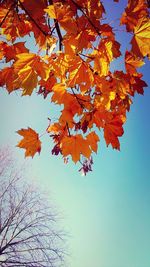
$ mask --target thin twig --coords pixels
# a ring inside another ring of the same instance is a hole
[[[62,42],[63,38],[60,30],[59,24],[57,20],[58,19],[54,19],[55,27],[58,35],[59,41],[59,48],[60,52],[62,48]],[[52,5],[53,5],[53,0],[49,0],[49,4]]]
[[[60,52],[62,48],[62,41],[63,39],[60,29],[58,22],[55,18],[54,20],[56,29],[59,39],[59,48]]]
[[[69,138],[71,136],[68,124],[68,122],[66,122],[67,132],[68,130]]]
[[[94,55],[93,57],[91,56],[90,56],[80,53],[77,54],[88,58],[93,60],[94,59]]]
[[[80,100],[77,95],[75,93],[72,87],[71,90],[76,99],[78,103],[81,107],[82,108],[84,108],[84,105],[80,102],[81,98]]]

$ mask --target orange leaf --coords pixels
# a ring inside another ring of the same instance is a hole
[[[74,136],[68,136],[64,137],[61,141],[61,147],[63,156],[67,157],[65,156],[71,155],[72,157],[72,159],[75,163],[80,160],[80,156],[81,154],[85,156],[87,158],[89,158],[91,154],[91,149],[89,147],[88,141],[83,138],[81,134],[78,134]]]
[[[15,81],[18,77],[16,73],[15,73],[13,68],[11,67],[5,67],[7,68],[3,68],[1,72],[0,70],[0,86],[4,86],[6,83],[6,88],[9,93],[10,93],[15,90],[19,88],[15,82]]]
[[[98,145],[97,147],[97,142],[100,140],[98,136],[95,132],[93,132],[89,133],[86,137],[86,138],[92,150],[96,153],[97,153],[97,149]]]
[[[56,102],[54,103],[60,104],[64,103],[64,99],[65,99],[67,94],[66,89],[66,85],[63,83],[57,83],[59,84],[55,84],[52,89],[52,90],[54,93],[51,99],[51,101]]]
[[[27,53],[30,51],[25,47],[24,43],[25,44],[24,42],[19,42],[12,45],[9,45],[5,42],[0,42],[0,48],[1,52],[0,53],[4,52],[3,53],[3,57],[4,55],[6,59],[6,62],[8,62],[13,59],[17,59],[16,55],[22,53]]]
[[[110,144],[111,144],[113,148],[120,150],[120,145],[118,137],[123,135],[124,132],[122,126],[123,123],[121,118],[118,116],[115,117],[117,118],[114,118],[110,121],[107,123],[106,124],[104,128],[104,136],[107,146]]]
[[[41,141],[39,140],[39,136],[34,130],[29,127],[27,128],[29,129],[22,129],[16,132],[20,135],[23,136],[23,139],[19,142],[17,146],[26,150],[25,155],[25,157],[31,156],[32,158],[37,152],[40,153],[41,149]]]
[[[70,67],[69,72],[70,72],[68,84],[69,87],[74,87],[76,83],[77,84],[85,83],[90,86],[93,84],[93,80],[94,80],[92,72],[87,63],[77,59],[74,63],[73,66]]]

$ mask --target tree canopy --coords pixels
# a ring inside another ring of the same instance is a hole
[[[141,0],[129,0],[120,19],[120,28],[130,35],[130,48],[123,55],[120,48],[121,44],[116,39],[115,30],[110,23],[104,23],[107,16],[105,9],[105,1],[79,0],[12,0],[0,0],[0,26],[1,30],[0,57],[2,67],[0,73],[0,86],[5,87],[9,94],[17,90],[22,90],[22,96],[31,95],[35,90],[45,98],[49,97],[50,101],[61,108],[56,121],[50,118],[46,132],[52,139],[54,143],[52,150],[53,155],[61,155],[66,164],[71,156],[72,161],[81,163],[81,170],[85,174],[91,170],[93,152],[97,152],[98,144],[100,140],[98,132],[102,130],[107,146],[111,145],[115,149],[120,150],[119,138],[124,134],[123,125],[126,120],[126,115],[129,110],[135,94],[143,94],[146,82],[142,80],[142,74],[136,70],[143,65],[146,57],[150,58],[150,38],[149,1]],[[33,156],[41,151],[41,141],[38,133],[30,127],[17,132],[24,138],[18,143],[18,147],[25,149],[25,156]],[[111,62],[118,58],[122,59],[123,70],[111,70]],[[36,49],[26,47],[26,42],[29,37],[36,42]],[[119,0],[114,0],[110,5],[118,5]]]

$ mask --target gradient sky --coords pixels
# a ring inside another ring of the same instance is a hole
[[[55,157],[51,155],[51,144],[48,136],[42,136],[43,146],[42,151],[40,156],[36,155],[34,159],[27,159],[25,160],[30,166],[30,175],[28,179],[37,184],[48,193],[49,197],[53,199],[61,213],[63,219],[62,224],[65,230],[69,233],[68,244],[70,256],[68,260],[68,267],[150,267],[150,140],[150,125],[149,121],[150,111],[150,90],[146,87],[144,96],[136,95],[124,128],[125,132],[122,138],[120,138],[121,148],[120,152],[107,148],[102,137],[101,138],[98,154],[94,158],[94,165],[93,172],[83,178],[78,171],[79,167],[71,163],[65,165],[59,157]],[[0,144],[8,144],[14,149],[17,159],[20,163],[24,162],[24,154],[23,150],[14,147],[21,138],[14,132],[21,128],[30,127],[41,133],[47,128],[47,117],[54,116],[53,106],[50,103],[48,98],[44,101],[41,96],[24,97],[20,98],[20,94],[15,92],[9,96],[2,88],[0,91],[0,119],[1,125],[0,140]],[[115,13],[119,17],[123,6],[116,3],[111,6],[107,2],[107,9],[111,8],[112,17]],[[144,79],[150,86],[149,64],[148,63],[140,69],[144,75]],[[126,47],[126,39],[123,39],[122,33],[118,32],[117,37],[123,41],[122,52]],[[121,68],[121,62],[117,61],[115,67]]]

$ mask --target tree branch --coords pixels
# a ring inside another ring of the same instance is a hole
[[[39,25],[36,21],[35,19],[34,21],[34,19],[30,14],[21,1],[19,0],[19,3],[22,8],[29,17],[40,31],[42,32],[45,37],[48,36],[48,32],[47,34]]]
[[[60,30],[59,24],[57,20],[58,19],[54,19],[55,27],[58,35],[59,41],[59,48],[60,52],[62,48],[62,42],[63,38]],[[53,0],[49,0],[49,4],[52,5],[53,5]]]
[[[87,19],[88,21],[95,30],[99,36],[101,35],[98,28],[97,28],[91,20],[84,11],[80,5],[73,0],[71,0],[74,4],[83,14]]]

